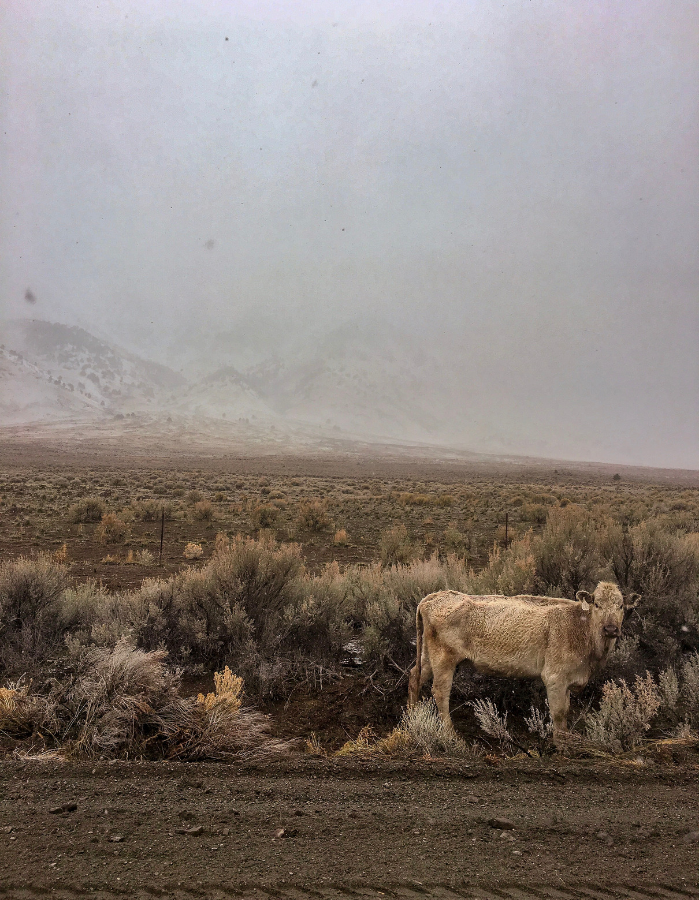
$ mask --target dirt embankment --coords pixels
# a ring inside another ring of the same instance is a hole
[[[342,897],[459,898],[616,898],[667,900],[697,896],[697,773],[695,769],[604,765],[563,761],[513,765],[365,762],[297,757],[264,769],[239,765],[100,762],[92,764],[3,762],[0,768],[0,897],[178,897],[338,898]]]

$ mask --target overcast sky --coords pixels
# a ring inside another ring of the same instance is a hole
[[[576,419],[584,432],[625,431],[619,462],[697,466],[697,4],[692,0],[461,0],[454,2],[363,0],[228,0],[112,0],[5,0],[0,13],[3,67],[0,101],[0,301],[5,317],[29,315],[83,326],[172,365],[185,337],[206,356],[208,336],[256,320],[270,323],[270,353],[281,343],[355,319],[394,322],[466,366],[476,404],[501,416],[513,415],[565,429]],[[562,433],[566,455],[577,454]]]

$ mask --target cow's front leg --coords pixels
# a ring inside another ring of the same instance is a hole
[[[432,692],[440,715],[444,723],[451,728],[452,724],[449,709],[449,701],[454,674],[457,662],[448,654],[442,653],[438,660],[433,660],[433,677]]]
[[[570,702],[570,691],[567,683],[559,680],[545,682],[550,713],[552,718],[555,736],[559,733],[567,731],[567,718]]]

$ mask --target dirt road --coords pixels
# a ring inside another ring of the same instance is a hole
[[[381,763],[297,757],[267,768],[213,764],[0,762],[0,898],[57,897],[290,898],[519,898],[675,900],[697,896],[697,771],[686,767],[606,767],[574,762],[492,767],[485,764]]]

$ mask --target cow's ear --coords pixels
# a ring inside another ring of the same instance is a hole
[[[628,597],[624,602],[624,608],[627,610],[632,609],[637,607],[642,596],[636,593],[631,593]]]
[[[581,607],[583,611],[588,611],[590,604],[594,603],[594,596],[585,590],[581,590],[576,593],[576,600],[581,603]]]

